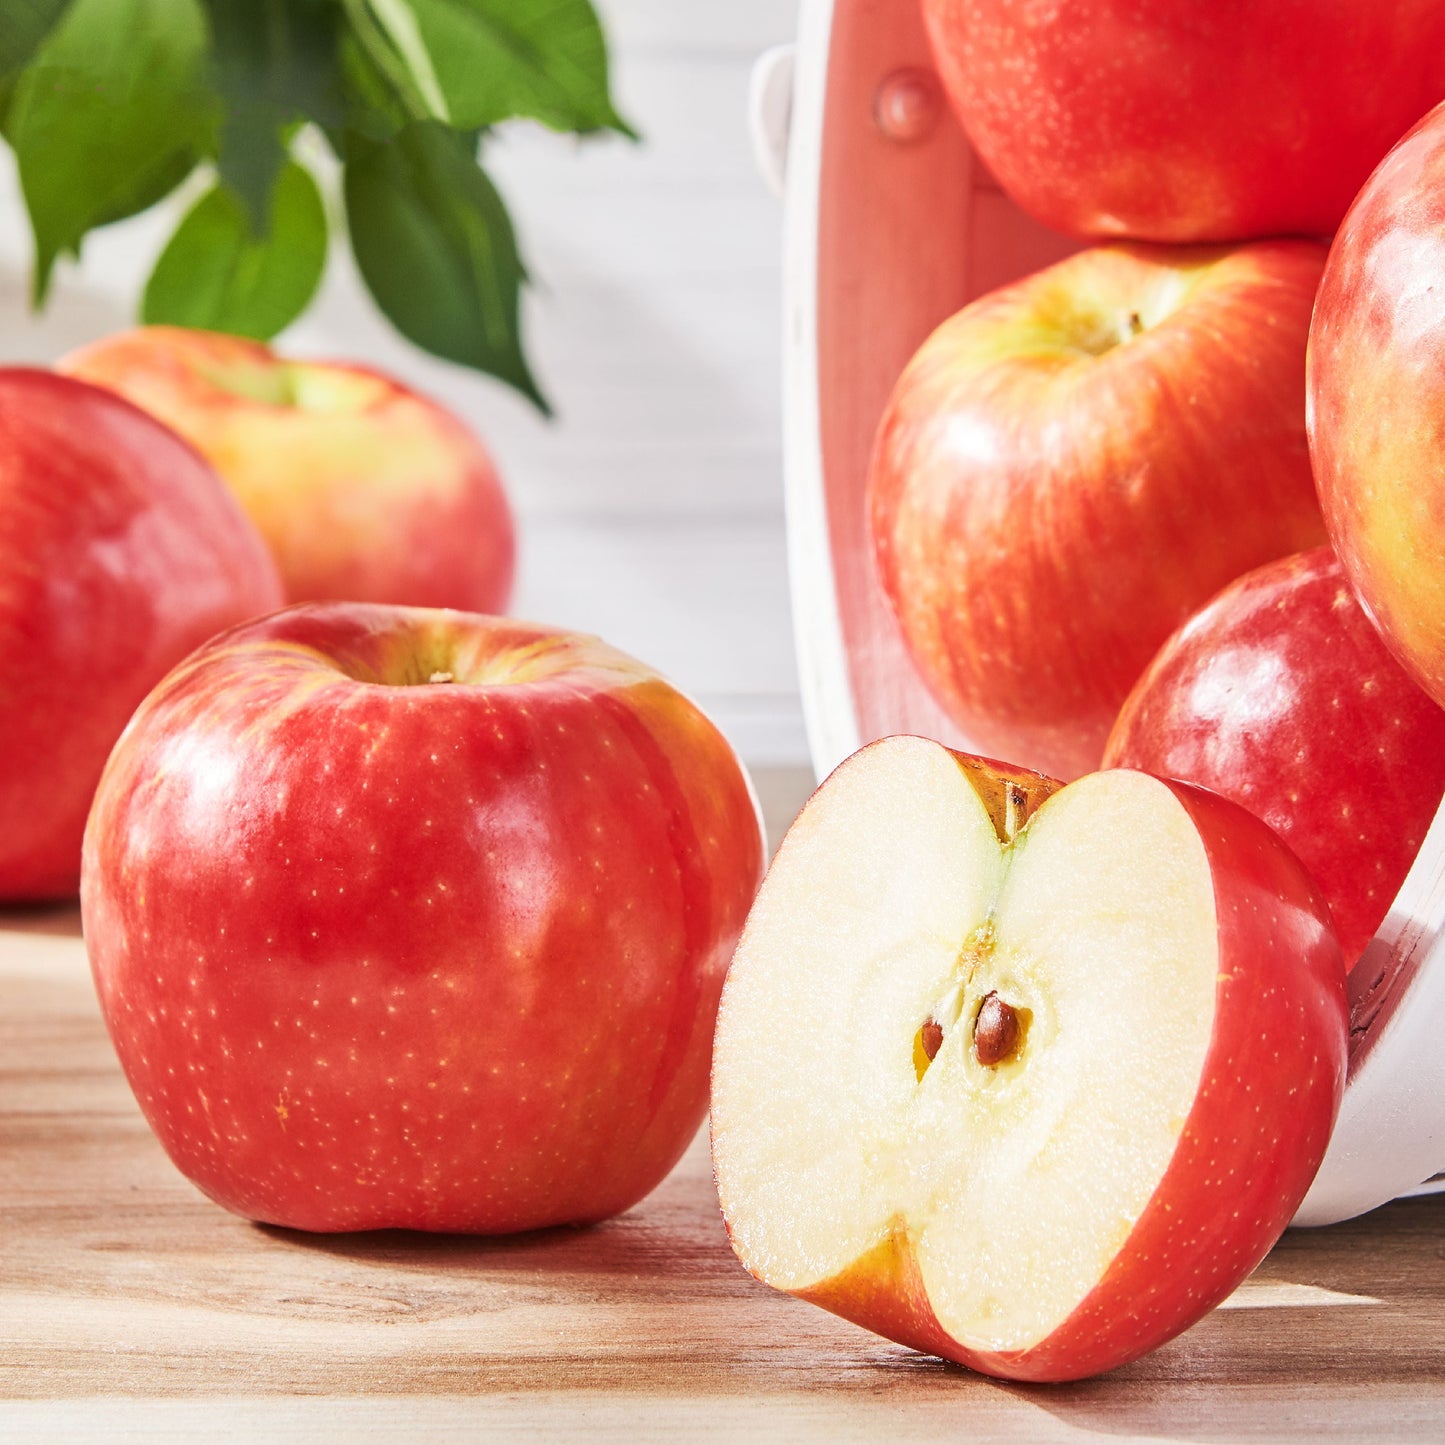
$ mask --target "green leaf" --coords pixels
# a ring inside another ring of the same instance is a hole
[[[0,86],[4,84],[28,63],[40,44],[59,19],[70,0],[5,0],[3,23],[0,27]]]
[[[273,184],[287,160],[285,137],[288,128],[307,118],[328,127],[341,123],[343,108],[337,53],[341,14],[333,0],[204,0],[213,40],[213,79],[226,108],[220,135],[218,167],[221,178],[245,206],[253,233],[262,233]]]
[[[410,80],[368,14],[362,28],[350,28],[343,33],[338,49],[346,105],[344,127],[330,134],[334,151],[343,158],[355,142],[387,142],[414,119],[429,118],[424,106],[412,90]],[[391,68],[383,69],[383,63],[390,63]]]
[[[513,116],[530,117],[558,131],[587,132],[609,128],[633,135],[609,99],[606,39],[589,0],[364,0],[431,115],[461,129],[485,128]]]
[[[0,26],[0,134],[8,134],[7,117],[10,99],[20,74],[64,10],[70,0],[8,0],[3,22]]]
[[[474,158],[475,138],[460,138],[436,122],[412,122],[386,145],[351,144],[344,172],[344,191],[352,247],[365,282],[384,313],[403,334],[425,350],[499,377],[531,399],[545,415],[551,413],[524,360],[519,329],[519,295],[524,273],[506,206]]]
[[[212,145],[216,105],[203,80],[207,30],[197,0],[74,0],[16,82],[7,117],[7,133],[15,152],[36,243],[34,294],[37,304],[44,299],[55,260],[63,252],[77,253],[84,235],[93,227],[142,211],[166,195]]]
[[[248,227],[254,236],[264,232],[266,200],[287,160],[287,153],[277,117],[265,103],[230,102],[220,131],[217,170],[229,191],[243,206]]]
[[[289,160],[278,176],[268,200],[266,226],[261,236],[254,235],[244,203],[222,181],[201,198],[184,218],[161,255],[145,288],[141,318],[148,324],[172,324],[227,332],[267,340],[301,314],[314,294],[325,266],[327,231],[324,209],[315,181],[303,167]]]
[[[199,159],[195,152],[179,149],[146,175],[146,185],[158,200],[168,195],[190,175]],[[133,192],[121,190],[112,197],[109,205],[98,207],[88,229],[95,229],[129,217],[155,201],[148,201],[145,206],[137,206]],[[67,248],[78,257],[78,246]]]

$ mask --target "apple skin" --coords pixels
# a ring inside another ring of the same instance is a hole
[[[1439,460],[1445,452],[1445,229],[1445,112],[1445,105],[1430,112],[1388,156],[1364,187],[1336,237],[1323,278],[1310,337],[1308,395],[1311,452],[1329,537],[1358,596],[1398,658],[1438,704],[1445,706],[1445,481]]]
[[[1225,241],[1286,234],[1329,235],[1370,172],[1407,128],[1445,96],[1445,11],[1432,0],[1272,0],[1268,5],[1245,0],[1068,0],[924,0],[924,15],[940,75],[973,146],[1016,203],[1048,226],[1072,235],[1178,242]]]
[[[942,1328],[931,1310],[904,1226],[838,1275],[799,1296],[890,1339],[996,1377],[1034,1382],[1077,1380],[1119,1367],[1170,1340],[1228,1297],[1268,1253],[1298,1208],[1322,1159],[1342,1097],[1347,1059],[1348,1013],[1343,962],[1324,901],[1299,862],[1262,823],[1229,800],[1186,784],[1167,782],[1198,828],[1212,870],[1219,927],[1219,967],[1214,1028],[1194,1104],[1166,1173],[1102,1279],[1053,1333],[1026,1351],[982,1352],[965,1348]]]
[[[64,358],[61,370],[115,390],[185,436],[220,471],[274,551],[290,601],[349,600],[504,612],[516,570],[513,518],[495,466],[479,440],[454,414],[379,371],[345,363],[285,360],[262,343],[228,335],[171,327],[147,327],[105,338]]]
[[[1395,661],[1353,596],[1331,549],[1321,549],[1266,565],[1232,584],[1167,642],[1126,701],[1105,748],[1105,766],[1133,768],[1194,783],[1233,799],[1273,827],[1309,869],[1328,901],[1347,966],[1352,968],[1387,913],[1445,793],[1445,713],[1422,692]]]
[[[73,895],[79,883],[82,828],[107,755],[135,707],[165,672],[210,635],[245,618],[281,605],[280,581],[264,544],[214,472],[193,450],[155,420],[106,391],[40,370],[0,369],[0,820],[0,900],[46,900]]]
[[[215,1202],[254,1220],[314,1231],[402,1228],[491,1233],[598,1220],[631,1206],[663,1178],[694,1135],[705,1111],[713,1022],[725,968],[762,873],[763,847],[755,802],[741,765],[711,722],[653,672],[594,639],[461,613],[319,603],[296,607],[222,635],[170,674],[144,703],[111,758],[87,828],[82,896],[85,935],[103,1012],[131,1088],[174,1163]]]
[[[1313,296],[1326,251],[1315,243],[1277,240],[1231,250],[1115,246],[1088,250],[966,306],[927,338],[896,384],[877,434],[867,499],[879,578],[922,676],[973,747],[1068,781],[1098,766],[1108,731],[1129,689],[1167,636],[1230,580],[1265,561],[1318,545],[1325,538],[1308,459],[1303,406],[1304,353]]]

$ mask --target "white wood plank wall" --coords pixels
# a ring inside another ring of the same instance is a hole
[[[531,126],[509,127],[494,141],[488,164],[511,205],[537,286],[527,309],[533,362],[561,416],[550,426],[490,381],[426,357],[395,337],[364,296],[344,249],[334,252],[321,299],[282,342],[296,353],[354,356],[390,368],[457,408],[493,446],[519,512],[523,546],[518,614],[593,631],[660,668],[708,709],[750,763],[806,762],[787,601],[781,495],[780,390],[780,208],[754,171],[745,124],[746,79],[756,53],[793,35],[797,0],[599,0],[613,46],[618,104],[645,136],[640,146],[616,139],[578,143]],[[138,218],[91,237],[80,267],[62,267],[46,314],[31,318],[25,303],[30,244],[8,151],[0,162],[0,361],[42,361],[129,321],[135,296],[175,214]]]

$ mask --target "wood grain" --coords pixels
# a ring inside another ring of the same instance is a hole
[[[485,1431],[512,1436],[723,1439],[764,1430],[770,1438],[984,1438],[1062,1440],[1103,1433],[1177,1439],[1442,1439],[1445,1424],[1445,1199],[1411,1199],[1326,1231],[1292,1231],[1230,1303],[1163,1350],[1102,1380],[1064,1387],[1008,1387],[901,1349],[753,1282],[735,1262],[721,1228],[702,1138],[658,1192],[625,1216],[598,1227],[491,1240],[388,1233],[320,1238],[248,1224],[207,1202],[173,1170],[139,1116],[119,1072],[95,1007],[74,909],[0,913],[0,1438],[313,1438],[318,1434],[374,1439]],[[759,777],[774,836],[808,790],[807,774],[788,770]]]

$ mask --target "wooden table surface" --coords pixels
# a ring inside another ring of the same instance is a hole
[[[702,1138],[654,1195],[623,1217],[597,1227],[494,1240],[385,1234],[317,1238],[247,1223],[210,1204],[176,1173],[143,1123],[118,1070],[94,1002],[74,909],[0,913],[0,1439],[399,1438],[495,1435],[559,1438],[957,1438],[1047,1441],[1107,1435],[1165,1439],[1445,1439],[1445,1198],[1407,1200],[1327,1231],[1292,1231],[1227,1305],[1156,1354],[1100,1380],[1062,1387],[1009,1387],[907,1351],[753,1282],[734,1261],[719,1220]],[[794,771],[761,779],[774,822],[787,818],[807,788]]]

